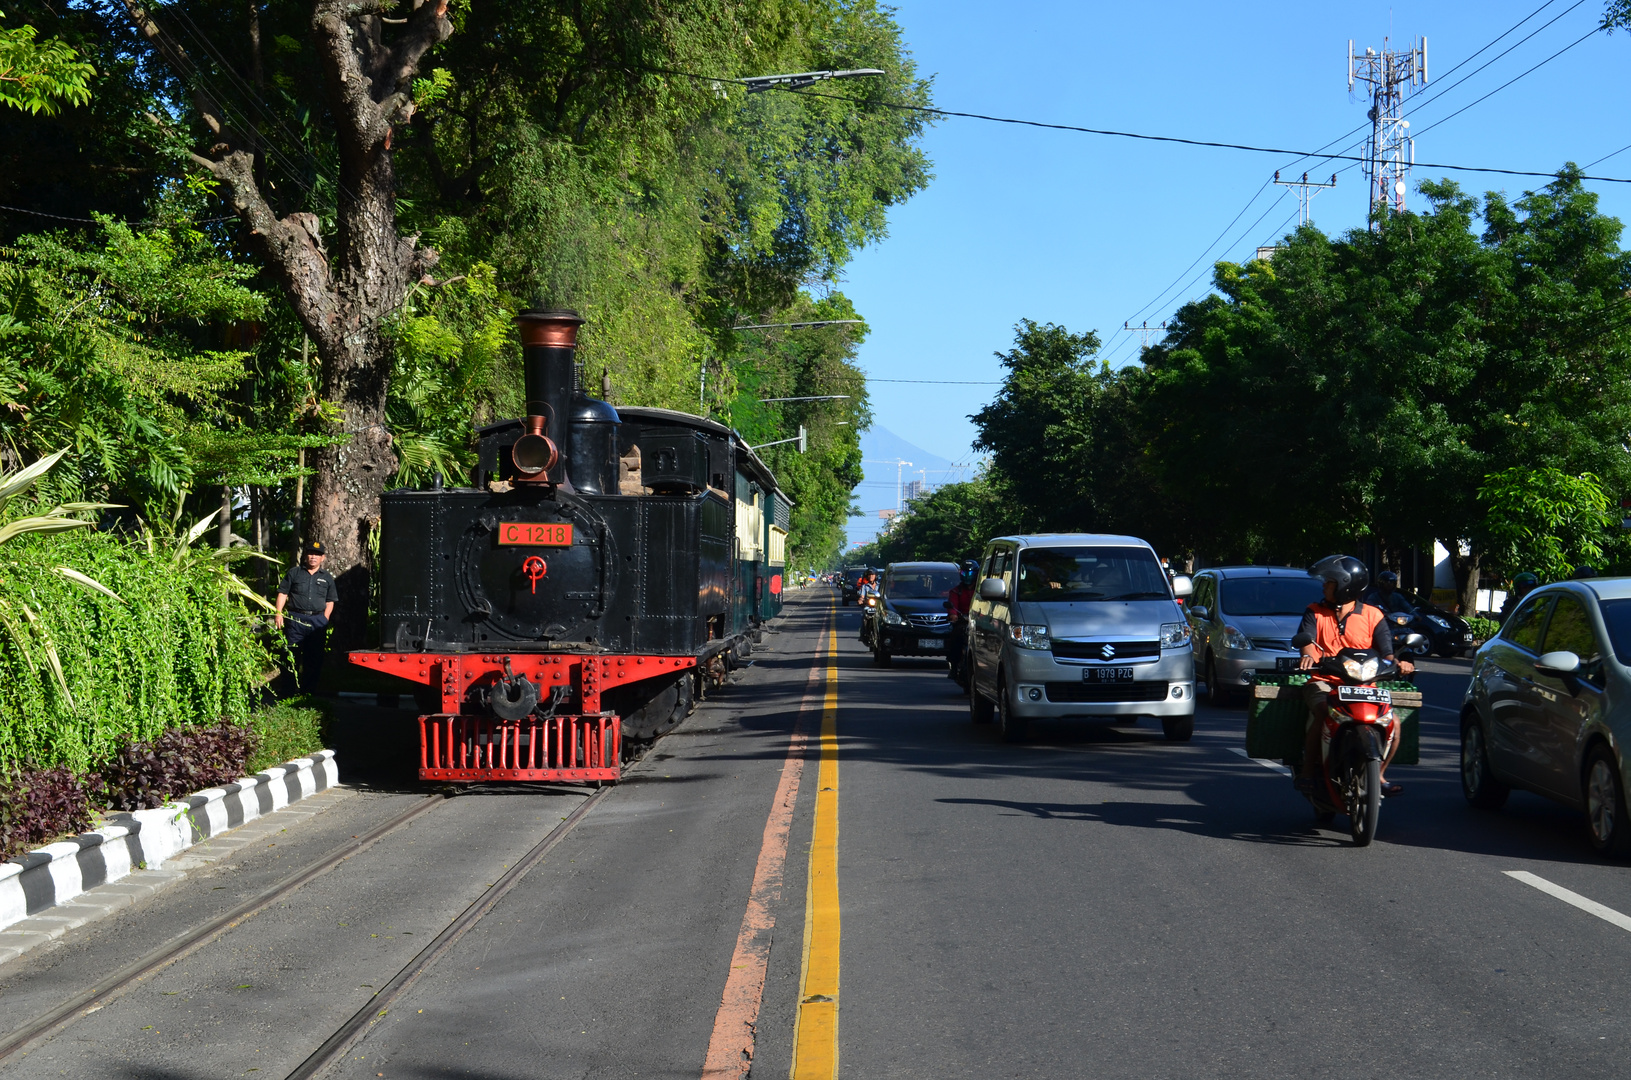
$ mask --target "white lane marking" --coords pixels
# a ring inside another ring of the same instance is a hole
[[[1617,926],[1624,930],[1631,931],[1631,918],[1622,913],[1531,873],[1524,871],[1502,871],[1505,875],[1524,883]]]
[[[1424,704],[1422,708],[1430,709],[1459,715],[1460,710],[1453,708],[1429,704]]]
[[[1243,748],[1235,747],[1230,747],[1229,750],[1263,767],[1287,776],[1292,776],[1292,771],[1281,763],[1268,759],[1250,757]]]

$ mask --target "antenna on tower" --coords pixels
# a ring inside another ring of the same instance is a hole
[[[1386,38],[1380,51],[1368,48],[1356,56],[1351,38],[1349,42],[1349,93],[1361,82],[1371,89],[1371,106],[1368,116],[1373,126],[1365,161],[1370,203],[1369,216],[1374,229],[1386,214],[1404,212],[1407,178],[1414,161],[1414,144],[1408,133],[1410,123],[1401,116],[1404,96],[1427,84],[1427,42],[1424,36],[1406,50],[1390,50]]]

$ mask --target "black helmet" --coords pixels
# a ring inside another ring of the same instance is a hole
[[[1398,581],[1398,575],[1394,572],[1390,570],[1383,570],[1378,574],[1376,579],[1379,584],[1391,584],[1396,585]]]
[[[1335,584],[1335,599],[1338,604],[1356,601],[1369,586],[1370,576],[1367,567],[1355,557],[1344,555],[1333,555],[1319,561],[1309,568],[1309,575]]]

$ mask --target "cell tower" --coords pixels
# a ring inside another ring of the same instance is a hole
[[[1408,188],[1407,176],[1414,160],[1414,145],[1408,134],[1409,122],[1401,117],[1404,96],[1427,84],[1427,44],[1424,36],[1405,51],[1391,51],[1385,38],[1381,51],[1368,48],[1356,56],[1351,38],[1349,44],[1349,90],[1351,95],[1357,83],[1365,83],[1370,89],[1372,103],[1368,116],[1372,123],[1372,133],[1366,157],[1365,168],[1370,194],[1369,216],[1374,229],[1388,212],[1403,212]]]

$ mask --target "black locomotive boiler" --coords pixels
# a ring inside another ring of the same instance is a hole
[[[478,460],[469,487],[393,490],[382,499],[378,650],[350,653],[351,662],[428,685],[439,709],[420,717],[420,777],[441,780],[617,780],[626,747],[653,739],[681,721],[702,691],[748,654],[764,620],[779,612],[790,509],[770,470],[733,430],[708,419],[665,409],[614,407],[580,391],[573,354],[581,318],[570,311],[528,311],[519,315],[528,415],[478,430]]]

